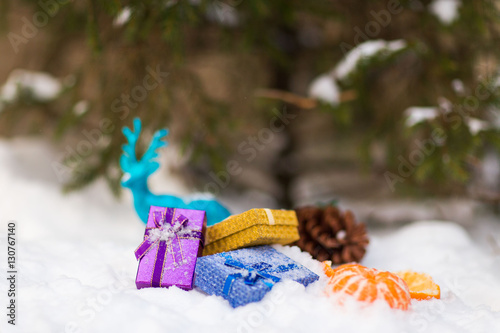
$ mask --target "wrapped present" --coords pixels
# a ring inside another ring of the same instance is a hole
[[[231,307],[236,307],[250,303],[259,301],[272,289],[273,285],[283,279],[291,279],[306,286],[315,281],[320,277],[285,255],[268,246],[260,246],[258,247],[247,248],[198,258],[195,274],[194,285],[209,294],[221,296],[229,301]]]
[[[197,257],[202,253],[206,220],[205,211],[151,206],[143,242],[139,246],[135,252],[136,258],[140,260],[136,280],[136,285],[138,289],[149,287],[168,287],[174,285],[184,289],[189,290],[193,288],[193,278]]]
[[[253,209],[241,214],[231,216],[224,220],[214,225],[207,228],[205,247],[203,253],[204,256],[233,250],[241,248],[260,245],[279,244],[285,245],[293,242],[299,240],[298,225],[298,221],[295,211],[283,210],[259,209]]]

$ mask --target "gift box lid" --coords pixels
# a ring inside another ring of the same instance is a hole
[[[228,300],[232,307],[236,307],[261,300],[277,281],[284,279],[290,279],[300,283],[305,286],[319,279],[319,276],[290,258],[269,246],[259,246],[231,251],[198,258],[195,272],[194,285],[209,294],[221,296]],[[265,276],[257,277],[252,285],[247,282],[247,276],[261,272]],[[242,274],[239,278],[231,278],[238,274]],[[252,269],[250,271],[240,266]]]
[[[272,225],[298,227],[298,220],[295,211],[291,210],[256,209],[252,209],[240,214],[231,216],[224,220],[214,225],[207,228],[205,244],[209,244],[213,242],[249,228],[260,225],[273,226]]]

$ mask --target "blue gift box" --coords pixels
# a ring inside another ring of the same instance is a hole
[[[300,283],[305,286],[319,279],[319,276],[285,255],[268,246],[258,246],[260,247],[245,248],[233,251],[215,254],[198,258],[195,270],[194,286],[201,289],[208,294],[221,296],[228,300],[233,308],[250,303],[259,301],[272,289],[273,285],[283,279],[290,279]]]

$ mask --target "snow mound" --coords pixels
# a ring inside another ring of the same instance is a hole
[[[372,240],[368,253],[364,260],[372,266],[391,271],[410,270],[421,271],[430,274],[441,287],[443,306],[447,307],[449,302],[456,299],[473,308],[486,304],[496,311],[500,311],[500,283],[491,269],[498,260],[494,257],[482,252],[471,240],[463,228],[452,222],[434,221],[421,221],[412,224],[390,235]],[[391,248],[395,249],[389,256],[385,251]]]
[[[0,248],[6,249],[7,220],[17,220],[18,258],[18,320],[16,329],[20,332],[153,332],[330,332],[334,331],[357,332],[417,333],[422,332],[500,332],[500,258],[482,250],[461,227],[451,222],[429,221],[414,223],[402,228],[383,233],[371,232],[371,242],[362,264],[384,270],[411,269],[429,273],[442,288],[442,300],[414,301],[407,312],[393,310],[383,303],[363,307],[356,303],[340,306],[322,292],[326,283],[325,277],[307,287],[291,281],[279,282],[260,302],[234,309],[222,297],[208,296],[197,290],[185,291],[175,287],[167,289],[148,288],[137,290],[135,284],[137,265],[133,251],[143,239],[144,226],[136,216],[129,195],[121,202],[115,202],[103,182],[98,182],[82,191],[63,195],[55,176],[49,177],[51,160],[57,155],[48,147],[32,140],[17,140],[8,143],[0,140],[0,183],[4,189],[0,203],[3,220],[0,226]],[[320,275],[321,265],[297,247],[276,245],[275,248]],[[15,331],[3,319],[0,323],[0,332]],[[7,281],[4,277],[0,282],[0,290],[7,290]],[[6,263],[6,251],[0,251],[0,261]],[[500,227],[490,232],[500,235]]]

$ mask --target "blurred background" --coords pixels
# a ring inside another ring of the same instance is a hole
[[[161,150],[161,168],[150,181],[150,187],[159,193],[184,194],[209,191],[237,211],[258,206],[286,208],[337,201],[352,208],[360,220],[385,223],[434,218],[471,222],[478,211],[497,212],[500,196],[500,47],[500,1],[491,0],[473,1],[453,0],[313,1],[209,0],[73,1],[65,0],[17,1],[0,0],[0,137],[20,158],[30,158],[28,174],[58,182],[63,191],[78,191],[102,178],[118,199],[121,193],[119,160],[125,139],[120,129],[131,126],[135,116],[143,121],[143,131],[139,141],[139,153],[146,149],[155,130],[169,128],[168,148]]]

